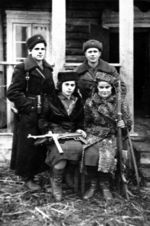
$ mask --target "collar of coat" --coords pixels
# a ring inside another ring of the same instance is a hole
[[[33,69],[38,67],[38,66],[35,60],[29,55],[24,61],[24,65],[25,71],[29,71]],[[43,60],[43,66],[50,69],[52,72],[53,70],[50,64],[45,61],[47,60]]]
[[[116,95],[112,95],[106,99],[99,96],[98,93],[95,93],[92,98],[92,102],[94,102],[98,105],[101,104],[105,103],[103,104],[112,103],[112,104],[116,103]]]
[[[99,59],[99,62],[97,66],[96,65],[97,71],[102,71],[106,72],[110,71],[110,69],[111,65],[107,64],[109,63],[101,59]],[[89,66],[87,60],[86,60],[77,68],[76,72],[80,75],[81,75],[86,72],[89,71]]]
[[[117,111],[116,113],[117,107],[116,109],[117,105],[116,100],[116,95],[112,95],[106,99],[102,98],[96,93],[95,93],[92,98],[91,101],[92,101],[92,105],[96,107],[99,113],[100,113],[111,120],[116,121],[117,117]]]
[[[68,100],[72,101],[72,100],[74,101],[78,98],[76,97],[73,95],[72,94],[69,100],[65,95],[64,95],[61,93],[59,93],[58,96],[61,100],[65,100],[68,101]]]

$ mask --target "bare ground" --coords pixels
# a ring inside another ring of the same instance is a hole
[[[0,226],[47,226],[45,225],[53,226],[124,226],[150,226],[150,190],[142,188],[139,191],[133,184],[130,188],[132,195],[129,200],[126,200],[117,193],[119,192],[113,191],[114,199],[110,203],[106,203],[99,192],[95,196],[94,198],[89,201],[83,201],[79,195],[75,194],[64,185],[63,201],[56,203],[52,197],[51,190],[49,183],[48,176],[45,174],[41,174],[36,178],[38,183],[43,186],[42,190],[36,193],[31,193],[24,185],[22,181],[9,170],[9,167],[0,167]]]

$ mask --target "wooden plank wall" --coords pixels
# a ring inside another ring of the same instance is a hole
[[[84,41],[88,40],[90,38],[96,38],[102,35],[103,36],[104,35],[100,32],[98,36],[94,34],[93,33],[93,26],[97,26],[98,30],[100,31],[101,27],[101,17],[102,13],[105,8],[117,9],[117,4],[118,0],[111,1],[107,0],[91,0],[66,0],[66,12],[67,16],[66,33],[66,62],[78,62],[76,63],[83,61],[82,45]],[[13,4],[11,0],[6,1],[2,0],[3,4],[3,8],[5,8],[5,10],[26,10],[47,11],[51,12],[52,8],[52,0],[38,0],[40,1],[32,0],[33,1],[27,0],[26,1],[20,0],[13,0]],[[107,51],[105,47],[105,51],[109,52],[109,50]]]
[[[66,39],[66,62],[75,62],[77,63],[83,61],[84,57],[83,58],[82,46],[83,42],[84,42],[90,38],[96,38],[96,36],[98,36],[93,33],[93,28],[95,25],[98,29],[100,34],[101,26],[101,17],[104,7],[103,1],[88,1],[90,0],[84,1],[86,0],[78,1],[73,1],[69,0],[67,6],[67,23],[66,30],[67,28]]]

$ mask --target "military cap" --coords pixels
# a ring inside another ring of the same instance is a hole
[[[97,40],[92,39],[90,40],[89,40],[83,43],[83,52],[84,52],[89,48],[96,48],[100,50],[101,52],[103,49],[103,44]]]
[[[46,41],[42,35],[41,34],[37,34],[33,36],[28,39],[26,43],[28,49],[31,49],[29,50],[33,49],[34,46],[39,43],[44,43],[45,47],[47,45]]]
[[[77,81],[78,79],[78,74],[76,72],[72,71],[68,71],[66,72],[59,72],[58,75],[58,81],[60,82],[73,81]]]

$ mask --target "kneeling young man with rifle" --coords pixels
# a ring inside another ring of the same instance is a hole
[[[49,142],[46,160],[46,163],[49,167],[50,171],[50,177],[52,188],[53,195],[56,201],[61,201],[62,197],[62,182],[64,174],[65,168],[69,166],[72,162],[75,163],[70,166],[71,171],[77,165],[81,158],[82,150],[82,144],[81,140],[76,138],[82,137],[86,137],[86,133],[83,131],[84,127],[84,110],[81,98],[77,91],[77,82],[78,76],[76,72],[58,72],[58,81],[56,94],[52,96],[45,97],[44,105],[43,105],[41,118],[39,122],[39,125],[43,134],[48,133],[47,135],[55,142]],[[61,136],[58,134],[62,134]]]

